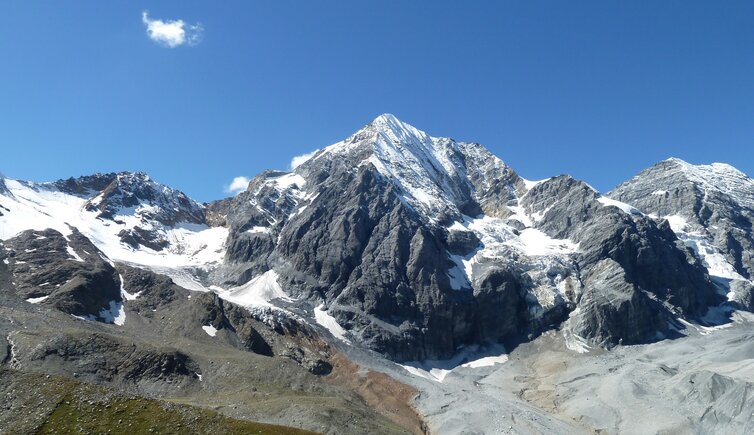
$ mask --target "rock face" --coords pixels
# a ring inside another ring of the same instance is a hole
[[[754,180],[729,165],[718,163],[707,165],[692,165],[678,159],[668,159],[649,168],[614,189],[608,196],[632,205],[660,220],[666,220],[679,239],[692,249],[723,293],[728,293],[730,299],[738,302],[745,307],[750,307],[752,274],[754,270]]]
[[[580,251],[577,258],[583,290],[574,322],[578,336],[594,339],[604,345],[639,343],[653,337],[662,337],[672,332],[673,323],[668,322],[680,313],[685,316],[698,317],[704,314],[709,306],[718,304],[720,300],[704,269],[678,240],[666,224],[658,224],[648,217],[622,204],[608,202],[586,184],[564,175],[536,185],[524,199],[524,204],[542,216],[537,226],[555,237],[569,239],[579,244]]]
[[[569,325],[575,333],[582,337],[591,339],[601,345],[611,346],[619,344],[633,344],[650,342],[663,337],[668,330],[668,325],[675,317],[651,293],[643,291],[628,279],[623,268],[615,260],[605,259],[593,266],[585,279],[586,285],[578,307]]]
[[[238,347],[255,353],[260,355],[273,356],[273,352],[270,346],[249,321],[251,317],[240,307],[227,303],[214,294],[200,294],[199,299],[200,306],[199,309],[205,313],[201,321],[202,324],[211,326],[216,330],[227,330],[233,334],[233,341]]]
[[[0,194],[8,195],[8,190],[5,184],[4,176],[0,173]]]

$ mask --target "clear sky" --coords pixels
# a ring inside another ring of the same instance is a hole
[[[515,1],[287,1],[158,2],[98,1],[7,1],[0,3],[0,171],[9,177],[41,181],[105,171],[141,170],[203,202],[228,195],[222,190],[236,176],[252,176],[265,169],[286,169],[292,157],[341,140],[381,113],[389,112],[433,135],[483,143],[527,179],[538,179],[567,172],[604,191],[655,162],[673,155],[694,163],[726,162],[754,175],[754,1]]]

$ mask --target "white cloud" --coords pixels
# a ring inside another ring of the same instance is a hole
[[[199,23],[192,25],[187,23],[180,19],[176,20],[170,20],[150,19],[147,10],[142,13],[142,20],[146,28],[147,34],[150,39],[159,44],[170,48],[174,48],[184,44],[191,46],[198,44],[201,40],[203,28]]]
[[[235,177],[229,185],[224,188],[227,193],[237,194],[245,190],[248,186],[250,179],[244,176]]]
[[[315,155],[320,150],[316,150],[309,153],[293,157],[290,163],[290,169],[292,170],[294,169]]]

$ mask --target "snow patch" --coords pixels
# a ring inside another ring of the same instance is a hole
[[[519,241],[521,242],[520,249],[527,255],[532,256],[555,255],[564,255],[574,253],[578,251],[578,245],[567,239],[556,239],[552,238],[540,230],[532,228],[527,228],[520,232]]]
[[[328,330],[336,338],[348,344],[352,343],[347,337],[347,331],[337,323],[336,319],[327,312],[324,308],[324,304],[321,304],[314,309],[314,313],[316,322]]]
[[[245,307],[259,306],[274,307],[270,302],[275,299],[279,299],[290,302],[293,301],[283,290],[278,281],[279,276],[277,272],[273,270],[269,270],[263,274],[254,278],[245,284],[225,290],[218,287],[214,287],[221,298]]]
[[[85,262],[76,252],[70,245],[67,245],[66,247],[68,255],[75,261],[80,262]]]
[[[108,307],[101,310],[97,316],[91,314],[82,316],[75,315],[71,315],[79,320],[90,321],[96,321],[100,320],[104,323],[113,324],[120,326],[124,325],[126,317],[124,306],[122,302],[115,301],[111,301]]]
[[[508,354],[501,354],[503,355],[483,357],[469,362],[461,365],[461,367],[472,368],[477,368],[493,366],[497,364],[501,364],[508,361]]]
[[[122,297],[126,300],[134,300],[138,298],[140,296],[142,292],[140,291],[134,294],[132,294],[126,291],[124,285],[124,280],[121,274],[119,274],[120,286],[120,290]]]
[[[188,290],[202,292],[208,292],[213,289],[207,287],[199,280],[195,274],[194,268],[189,267],[185,268],[172,268],[168,267],[164,268],[160,267],[150,267],[154,272],[166,275],[172,279],[175,284]],[[218,291],[226,291],[218,287]]]
[[[283,190],[293,187],[297,187],[299,189],[303,188],[306,184],[306,180],[302,176],[295,173],[288,173],[275,178],[271,178],[270,181],[273,181],[278,189]]]
[[[510,206],[509,208],[513,214],[510,217],[510,219],[516,220],[522,223],[526,227],[531,227],[534,223],[532,219],[526,212],[523,206],[519,205],[515,206]],[[546,211],[541,213],[543,216]]]
[[[567,239],[556,239],[549,237],[546,233],[531,227],[532,221],[525,213],[522,207],[509,207],[515,214],[509,218],[518,221],[529,227],[519,231],[509,225],[506,220],[485,216],[474,218],[464,216],[463,222],[455,222],[447,228],[451,231],[473,231],[481,242],[481,248],[465,256],[455,255],[449,255],[449,259],[454,263],[448,272],[451,288],[455,290],[470,288],[474,281],[473,270],[475,264],[489,260],[493,261],[497,260],[504,261],[510,257],[512,249],[530,257],[565,256],[578,252],[579,245]]]
[[[42,302],[49,298],[49,295],[48,295],[40,297],[26,299],[26,302],[28,302],[32,304],[37,304]]]
[[[498,344],[490,345],[472,345],[465,347],[458,353],[450,359],[442,360],[435,360],[415,361],[399,364],[403,368],[412,375],[442,383],[447,376],[455,370],[460,368],[469,369],[477,369],[488,367],[507,362],[508,358],[507,352],[503,346]]]
[[[214,326],[210,325],[205,325],[201,327],[209,336],[214,337],[215,337],[218,331]]]
[[[625,203],[603,196],[596,199],[604,206],[611,206],[616,207],[628,214],[632,215],[643,216],[644,214],[636,208]]]
[[[124,306],[122,302],[111,301],[108,309],[104,309],[99,313],[99,317],[102,318],[105,323],[111,323],[120,326],[124,325],[126,317]]]
[[[449,257],[457,264],[448,271],[448,275],[450,280],[450,285],[453,290],[458,290],[471,288],[469,277],[465,269],[465,264],[464,266],[463,260],[460,260],[461,256],[453,255]]]
[[[591,348],[587,340],[580,336],[572,333],[565,335],[565,342],[566,348],[577,353],[581,354],[590,352]]]
[[[572,351],[581,354],[591,352],[591,347],[587,339],[573,332],[571,325],[578,320],[576,318],[580,311],[580,307],[576,307],[569,315],[569,317],[562,329],[562,336],[563,336],[566,348]]]
[[[542,180],[533,181],[521,178],[524,183],[525,187],[528,190],[526,191],[530,190],[538,185],[550,180],[551,178],[542,179]]]
[[[730,307],[718,306],[716,307],[710,307],[705,314],[699,319],[703,324],[692,323],[680,317],[676,320],[691,330],[695,331],[701,335],[709,335],[720,330],[730,328],[736,323],[742,323],[746,322],[750,319],[751,313],[746,313],[739,311],[731,311]]]

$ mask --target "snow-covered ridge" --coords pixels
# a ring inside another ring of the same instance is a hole
[[[374,126],[377,136],[374,146],[374,152],[369,161],[377,168],[379,172],[397,183],[409,196],[409,201],[418,202],[419,207],[432,210],[440,203],[444,207],[451,207],[464,203],[465,197],[460,185],[465,175],[465,171],[459,159],[460,155],[455,143],[447,139],[433,138],[414,128],[398,121],[393,116],[387,117],[383,116],[375,120]]]
[[[111,220],[103,218],[101,209],[89,207],[93,196],[97,197],[104,196],[102,192],[91,192],[87,195],[72,191],[65,191],[54,183],[35,184],[5,178],[4,183],[6,191],[0,193],[0,205],[4,213],[0,217],[0,239],[6,240],[26,230],[42,230],[51,228],[69,237],[75,227],[111,259],[140,265],[168,267],[201,266],[220,262],[224,254],[224,243],[227,236],[227,228],[210,228],[204,224],[178,222],[171,225],[154,220],[154,215],[161,212],[165,207],[177,207],[184,202],[154,204],[147,200],[131,206],[116,208]],[[121,233],[136,230],[148,232],[157,240],[165,241],[166,247],[159,251],[143,246],[134,247],[123,242]],[[170,197],[183,198],[183,194],[175,194],[173,189],[151,185],[149,189],[156,189]],[[74,251],[71,256],[75,261],[79,258]]]
[[[122,172],[123,173],[100,175],[105,181],[112,179],[110,183],[87,202],[86,209],[99,211],[102,218],[111,218],[116,215],[128,215],[136,208],[141,208],[140,213],[152,220],[168,225],[172,225],[181,222],[198,224],[204,222],[204,207],[190,198],[182,192],[154,181],[147,174]],[[79,191],[88,187],[84,182],[80,184]],[[52,183],[50,187],[59,185],[60,182]]]
[[[609,195],[638,207],[655,220],[667,219],[676,236],[696,253],[719,288],[728,287],[727,283],[736,284],[735,289],[744,284],[735,282],[751,275],[747,251],[752,237],[749,223],[754,215],[754,180],[731,165],[720,163],[694,165],[677,158],[670,158],[652,166],[615,188]],[[733,248],[737,243],[742,247],[740,251]]]

